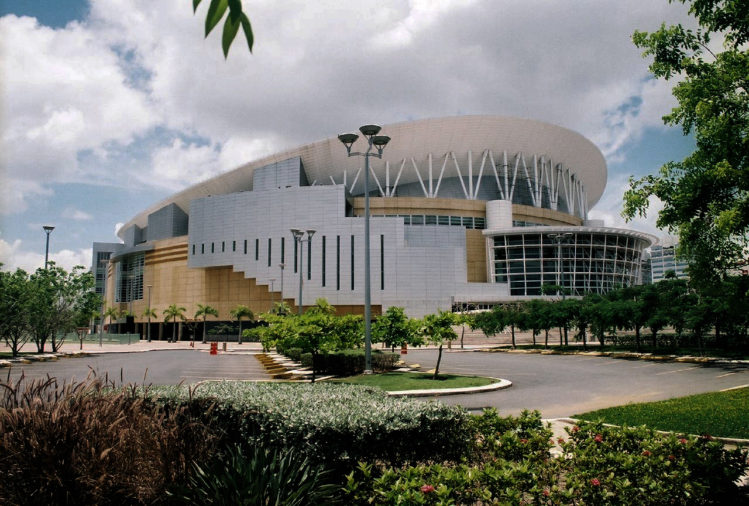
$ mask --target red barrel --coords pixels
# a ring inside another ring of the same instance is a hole
[[[210,354],[213,355],[217,355],[218,350],[217,343],[218,342],[212,342],[210,348]]]

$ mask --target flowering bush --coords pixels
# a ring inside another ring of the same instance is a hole
[[[377,460],[390,465],[433,460],[458,460],[467,453],[471,437],[469,417],[461,408],[433,402],[421,402],[410,399],[389,397],[382,390],[346,384],[308,384],[217,382],[204,384],[191,394],[185,387],[160,387],[152,392],[163,403],[174,406],[188,406],[192,414],[202,414],[205,421],[220,430],[228,440],[239,439],[248,443],[298,449],[315,460],[324,461],[330,465],[342,465],[359,461],[373,462]]]

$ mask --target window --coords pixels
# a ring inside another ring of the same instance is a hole
[[[433,225],[437,224],[437,216],[432,215],[429,215],[425,216],[425,224],[428,225]]]
[[[308,236],[307,243],[307,268],[308,266],[307,279],[311,281],[311,237]]]
[[[337,236],[336,241],[336,290],[340,290],[340,236]]]
[[[455,216],[451,216],[450,219],[450,225],[454,225],[461,226],[461,217]]]
[[[411,225],[423,225],[424,223],[424,216],[422,215],[412,215],[411,218]]]
[[[350,271],[351,277],[351,290],[353,291],[355,288],[355,236],[351,234],[351,267]]]
[[[233,240],[232,243],[232,251],[235,252],[236,250],[236,240]]]
[[[285,262],[285,237],[282,237],[281,240],[281,258],[280,262],[283,263]]]
[[[294,273],[298,273],[298,242],[295,238],[294,245]]]
[[[380,237],[380,290],[384,290],[385,286],[384,267],[384,235],[381,234]]]
[[[211,252],[212,254],[215,253],[215,243],[212,242],[211,245]]]
[[[473,228],[473,218],[471,217],[463,217],[462,220],[462,225],[465,227],[470,229]]]
[[[205,252],[205,243],[202,243],[201,246],[201,254],[204,254]]]
[[[225,252],[225,241],[222,241],[221,244],[221,249],[222,253]]]
[[[448,216],[438,216],[438,224],[441,225],[449,225],[450,223],[450,217]]]
[[[192,255],[195,255],[196,250],[196,246],[194,243],[192,246]]]
[[[259,259],[259,239],[256,238],[255,243],[255,260],[258,261]]]
[[[321,269],[321,284],[324,288],[326,285],[326,236],[322,236],[322,247],[321,258],[322,262]]]
[[[272,239],[270,238],[268,238],[267,266],[269,267],[271,266],[272,246]]]
[[[248,242],[245,238],[244,243],[244,254],[246,255],[248,251]]]

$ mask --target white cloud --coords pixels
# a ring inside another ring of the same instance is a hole
[[[43,186],[39,183],[33,180],[16,178],[6,178],[0,177],[0,214],[5,215],[24,212],[28,208],[30,199],[37,197],[46,197],[53,194],[52,190]]]
[[[67,207],[62,211],[61,216],[64,218],[72,219],[78,221],[88,221],[93,220],[93,216],[90,214],[84,211],[70,207]]]
[[[2,238],[0,238],[0,263],[3,263],[2,269],[8,271],[13,271],[19,268],[23,269],[30,273],[39,268],[44,266],[44,253],[40,253],[25,249],[21,240],[17,239],[11,242],[7,242]],[[88,266],[91,264],[92,252],[92,248],[83,248],[76,251],[65,249],[55,252],[50,252],[49,256],[49,260],[54,262],[68,271],[78,265]]]

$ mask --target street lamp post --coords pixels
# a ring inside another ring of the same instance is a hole
[[[273,308],[274,296],[274,288],[275,278],[270,278],[269,280],[271,285],[270,296],[270,303],[271,305],[270,310],[274,309]]]
[[[147,285],[148,292],[147,313],[148,311],[147,319],[148,317],[147,328],[147,342],[151,342],[150,330],[151,320],[151,293],[152,285]]]
[[[565,300],[566,295],[564,287],[562,287],[560,283],[561,276],[561,246],[562,242],[566,242],[573,236],[573,232],[565,232],[563,233],[553,233],[547,234],[547,237],[551,239],[556,242],[557,246],[557,282],[558,292],[561,288],[562,295],[562,299]]]
[[[299,288],[298,311],[298,315],[301,316],[303,312],[303,306],[302,302],[303,290],[303,244],[308,242],[308,248],[311,248],[311,239],[315,232],[315,230],[306,230],[307,236],[306,240],[304,237],[305,231],[298,229],[291,229],[294,239],[299,245],[298,249],[299,255]]]
[[[370,212],[369,189],[369,157],[382,158],[382,153],[391,138],[383,135],[377,135],[382,128],[377,125],[365,125],[360,128],[360,132],[367,138],[368,146],[366,152],[352,152],[351,148],[358,138],[358,134],[352,133],[340,134],[338,138],[346,148],[348,156],[362,156],[365,160],[364,191],[365,201],[364,220],[364,235],[365,291],[364,298],[365,312],[364,316],[365,324],[365,369],[364,374],[372,374],[371,357],[371,297],[370,274]],[[374,146],[376,153],[371,152]]]
[[[42,227],[46,234],[46,238],[45,259],[45,270],[47,270],[48,266],[49,241],[50,235],[52,231],[53,231],[55,227],[53,226],[46,225]]]

